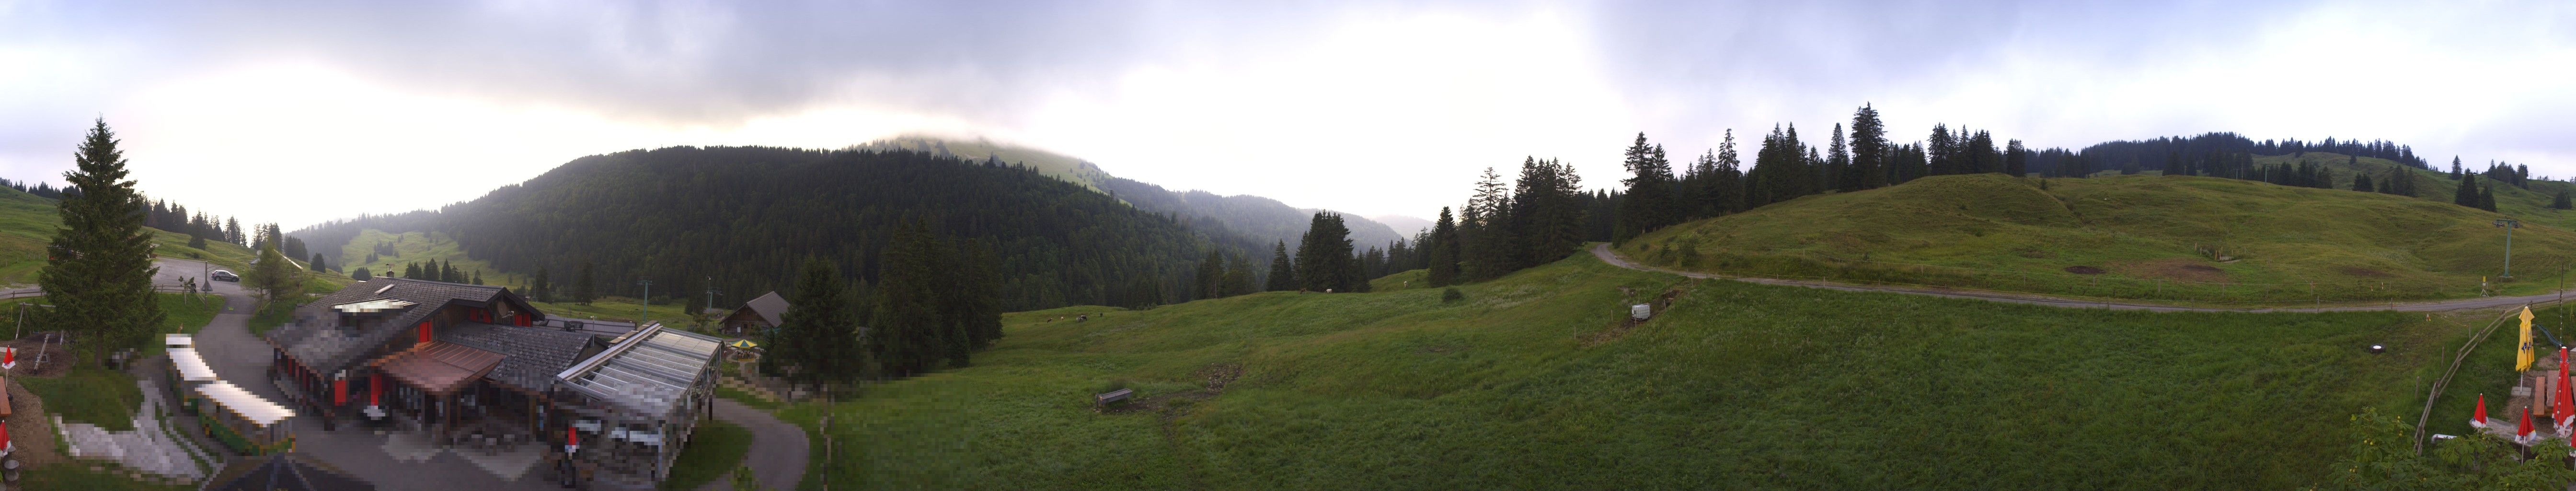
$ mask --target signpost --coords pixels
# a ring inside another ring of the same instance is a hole
[[[2519,228],[2519,224],[2518,220],[2510,219],[2497,219],[2492,223],[2496,226],[2507,230],[2505,247],[2504,268],[2504,272],[2501,278],[2509,279],[2513,277],[2510,273],[2510,248],[2512,232],[2514,228]]]

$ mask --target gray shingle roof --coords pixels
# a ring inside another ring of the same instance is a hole
[[[751,310],[772,326],[783,325],[783,314],[790,308],[790,304],[774,290],[745,303],[743,308]]]
[[[503,362],[484,377],[492,381],[535,392],[545,391],[555,375],[579,361],[592,336],[587,334],[544,328],[508,326],[484,323],[462,323],[438,331],[433,335],[438,341],[471,347],[504,355]]]
[[[299,311],[294,323],[268,333],[267,339],[310,368],[326,373],[338,370],[360,361],[358,357],[404,333],[408,328],[451,304],[482,306],[501,299],[507,291],[499,286],[474,285],[382,277],[356,283],[320,298]],[[395,313],[390,319],[364,331],[340,328],[337,314],[321,312],[330,305],[367,301],[382,298],[405,300],[419,304]]]

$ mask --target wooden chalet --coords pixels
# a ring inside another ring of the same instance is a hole
[[[747,302],[741,307],[729,313],[718,322],[723,332],[730,335],[761,334],[765,335],[772,329],[783,324],[783,315],[791,306],[778,292],[772,291]]]

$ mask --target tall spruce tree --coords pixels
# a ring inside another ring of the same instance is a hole
[[[2008,140],[2003,159],[2003,172],[2014,177],[2023,177],[2027,175],[2027,169],[2028,151],[2018,139]]]
[[[1481,176],[1460,223],[1462,282],[1492,279],[1510,271],[1516,241],[1508,224],[1508,219],[1514,206],[1508,188],[1490,166]]]
[[[859,348],[858,320],[853,311],[846,285],[830,262],[809,257],[804,262],[800,279],[789,293],[789,309],[784,313],[767,350],[772,355],[762,357],[761,365],[765,373],[784,375],[792,381],[815,385],[852,380],[864,374],[871,353]]]
[[[1309,229],[1302,237],[1294,267],[1299,286],[1308,291],[1354,292],[1359,291],[1354,284],[1365,284],[1365,279],[1357,278],[1359,272],[1353,267],[1352,246],[1348,237],[1349,231],[1341,215],[1327,212],[1318,212],[1313,215]]]
[[[1733,213],[1746,209],[1745,199],[1746,187],[1745,175],[1731,130],[1727,129],[1723,140],[1714,154],[1714,175],[1704,181],[1707,188],[1701,195],[1710,202],[1705,205],[1713,216]]]
[[[1450,208],[1445,206],[1440,212],[1428,239],[1427,252],[1426,280],[1433,287],[1447,286],[1459,283],[1460,268],[1459,259],[1458,229]]]
[[[1283,291],[1297,289],[1298,282],[1296,279],[1294,266],[1282,240],[1274,244],[1274,256],[1269,268],[1269,272],[1265,287],[1266,291]]]
[[[1660,145],[1649,145],[1644,133],[1640,132],[1624,153],[1623,168],[1631,174],[1621,182],[1627,186],[1625,197],[1620,206],[1620,218],[1615,239],[1620,242],[1676,222],[1673,217],[1676,210],[1674,202],[1674,177]]]
[[[1884,125],[1872,105],[1866,104],[1854,112],[1850,138],[1853,173],[1859,180],[1858,189],[1873,189],[1889,184],[1887,162],[1889,154]]]
[[[2551,208],[2556,209],[2564,210],[2576,208],[2576,203],[2571,203],[2571,196],[2569,190],[2565,189],[2561,189],[2555,196],[2552,203]]]
[[[303,286],[303,278],[292,264],[277,249],[273,241],[262,246],[256,261],[242,279],[245,285],[257,291],[262,310],[275,308],[283,305],[278,299],[299,293]]]
[[[1827,174],[1832,177],[1828,181],[1835,189],[1848,192],[1862,189],[1860,174],[1852,169],[1852,159],[1842,124],[1836,123],[1832,130],[1827,157]]]
[[[137,344],[159,329],[165,318],[150,282],[158,270],[151,262],[152,233],[144,229],[142,199],[130,179],[118,141],[102,119],[96,120],[75,152],[75,169],[64,174],[65,181],[81,193],[64,196],[56,208],[62,225],[49,245],[49,261],[39,273],[38,283],[56,309],[49,311],[55,325],[86,331],[104,342],[82,344],[87,347],[119,347]]]

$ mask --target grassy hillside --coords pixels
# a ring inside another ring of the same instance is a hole
[[[2467,297],[2479,294],[2481,278],[2502,272],[2505,234],[2490,223],[2504,215],[2423,199],[2351,191],[2287,187],[2233,179],[2149,175],[2037,180],[1986,174],[1931,177],[1879,190],[1810,196],[1734,215],[1683,224],[1641,236],[1618,249],[1632,259],[1669,268],[1742,274],[1982,288],[2067,295],[2200,302],[2298,303]],[[2522,281],[2499,285],[2506,294],[2552,289],[2576,246],[2576,234],[2546,225],[2528,225],[2513,235],[2513,266]]]
[[[2355,173],[2369,173],[2375,181],[2385,179],[2394,170],[2402,169],[2416,178],[2420,198],[2441,203],[2451,203],[2456,195],[2459,182],[2449,178],[2447,162],[2435,163],[2442,171],[2415,169],[2387,160],[2361,157],[2356,165],[2348,155],[2312,151],[2302,156],[2257,156],[2254,161],[2259,165],[2275,165],[2305,161],[2322,164],[2334,170],[2338,189],[2349,189]],[[2563,181],[2546,181],[2535,175],[2527,184],[2528,188],[2511,186],[2497,186],[2495,194],[2499,213],[2523,220],[2528,224],[2544,224],[2563,229],[2576,229],[2576,211],[2553,209],[2549,207],[2557,193],[2563,190],[2576,190],[2576,185]],[[2465,164],[2473,172],[2484,170],[2486,163]],[[2494,181],[2481,179],[2481,185],[2498,184]]]
[[[2419,402],[2407,387],[2465,333],[2409,314],[2158,314],[2069,309],[1703,281],[1619,269],[1579,256],[1463,289],[1466,300],[1442,305],[1438,289],[1335,295],[1273,292],[1136,311],[1081,307],[1005,315],[1007,337],[966,368],[871,387],[863,398],[833,406],[791,405],[780,414],[811,429],[828,410],[838,459],[814,464],[835,488],[1044,489],[1602,489],[1740,487],[1843,489],[2280,489],[2317,482],[2345,447],[2347,417],[2367,406],[2393,412]],[[1141,401],[1106,415],[1092,412],[1090,394],[1120,386],[1138,389]],[[1630,328],[1622,305],[1670,293],[1674,302],[1655,320]],[[2385,355],[2366,355],[2360,346],[2383,342],[2397,348]],[[1082,323],[1051,319],[1075,313],[1107,314]]]
[[[373,274],[384,275],[389,269],[398,274],[406,264],[439,261],[451,263],[457,268],[470,274],[482,272],[486,284],[508,286],[516,288],[526,283],[530,276],[501,271],[485,261],[472,258],[453,240],[443,233],[431,232],[418,232],[390,233],[375,229],[365,229],[340,250],[334,259],[343,271],[353,271],[359,267],[367,267]],[[365,262],[376,245],[385,242],[392,243],[395,255],[380,255],[374,263]],[[565,281],[570,273],[549,273],[565,275],[554,280]]]
[[[44,250],[61,223],[52,200],[0,186],[0,285],[31,285],[36,282],[37,272],[46,264]],[[205,249],[187,247],[190,238],[184,234],[148,229],[155,234],[156,252],[165,256],[206,260],[221,266],[241,270],[256,256],[248,248],[220,241],[210,242]]]

